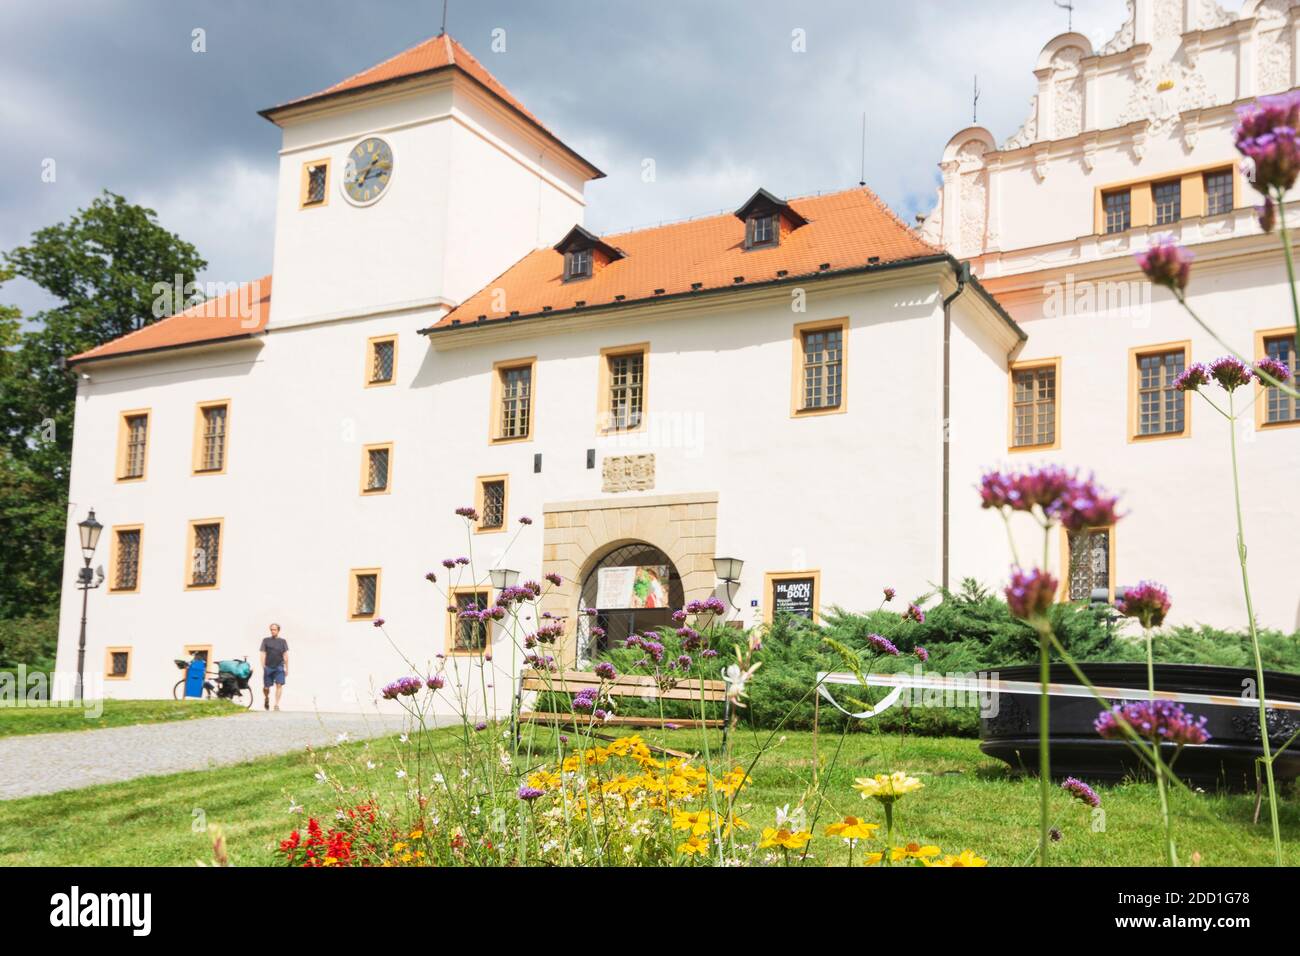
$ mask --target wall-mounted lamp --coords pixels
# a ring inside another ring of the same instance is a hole
[[[738,590],[744,563],[742,560],[728,557],[721,557],[713,559],[716,577],[727,585],[726,589],[728,602],[734,610],[739,610],[734,602],[734,596]]]
[[[519,572],[515,570],[500,568],[492,568],[489,573],[492,585],[495,590],[500,591],[516,586],[519,576]]]

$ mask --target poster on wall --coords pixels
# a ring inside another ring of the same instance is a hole
[[[669,574],[667,566],[625,566],[599,569],[596,607],[601,610],[644,609],[667,608],[669,604]]]
[[[786,578],[773,580],[772,608],[775,615],[784,612],[811,620],[815,619],[815,580],[811,577],[803,578]]]

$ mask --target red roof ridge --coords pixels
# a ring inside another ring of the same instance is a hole
[[[381,62],[354,73],[322,90],[302,96],[260,111],[260,115],[273,122],[277,113],[285,109],[424,76],[446,69],[455,69],[481,87],[594,173],[596,179],[604,176],[600,170],[563,142],[530,111],[467,49],[447,33],[441,33],[398,52]]]
[[[600,236],[601,241],[626,254],[581,281],[563,281],[563,256],[552,247],[534,250],[429,327],[436,329],[485,323],[544,314],[613,307],[640,301],[662,301],[678,296],[882,268],[892,263],[932,259],[946,255],[943,250],[923,240],[869,188],[858,186],[781,201],[807,221],[772,248],[752,249],[744,247],[745,226],[732,211]],[[493,289],[504,289],[511,306],[507,314],[494,308]]]
[[[249,336],[264,330],[269,318],[269,303],[271,298],[272,274],[242,283],[233,290],[148,324],[69,358],[69,364],[95,359],[115,357]],[[259,296],[249,304],[248,315],[239,312],[242,292],[254,288]],[[184,332],[179,331],[179,320],[205,319],[199,328],[187,327]],[[227,314],[224,303],[233,303],[235,308]],[[251,325],[244,325],[249,318],[254,320]]]

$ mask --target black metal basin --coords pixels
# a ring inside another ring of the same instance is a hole
[[[1184,704],[1188,713],[1206,717],[1211,740],[1203,745],[1184,747],[1173,768],[1182,781],[1205,789],[1255,790],[1255,760],[1262,755],[1258,709],[1210,704]],[[1125,742],[1101,739],[1092,726],[1103,709],[1094,698],[1051,697],[1049,723],[1051,768],[1054,779],[1069,776],[1104,782],[1146,775],[1142,762]],[[1039,745],[1039,695],[1001,693],[996,715],[980,720],[981,751],[1026,772],[1037,773]],[[1199,693],[1238,697],[1255,682],[1252,669],[1200,665],[1156,664],[1155,685],[1158,691]],[[1147,683],[1146,665],[1139,663],[1087,663],[1079,666],[1092,684],[1144,690]],[[1269,709],[1266,717],[1274,751],[1300,730],[1300,712]],[[1300,702],[1300,674],[1265,671],[1265,689],[1269,699]],[[1300,744],[1298,740],[1275,763],[1275,777],[1280,783],[1300,776]],[[1017,666],[998,671],[1002,680],[1039,681],[1038,666]],[[1051,679],[1053,683],[1080,683],[1066,664],[1052,664]],[[1175,746],[1165,745],[1163,756],[1167,762],[1174,758]],[[1145,695],[1136,695],[1123,700],[1143,700]]]

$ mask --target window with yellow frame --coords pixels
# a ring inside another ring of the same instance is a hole
[[[144,481],[147,475],[148,453],[148,444],[151,415],[151,409],[137,409],[121,413],[119,421],[119,429],[116,459],[116,481],[121,482]]]
[[[1175,389],[1176,380],[1190,363],[1191,341],[1184,341],[1137,347],[1130,350],[1128,360],[1128,434],[1130,442],[1137,442],[1188,437],[1191,432],[1191,394]]]
[[[1009,370],[1009,405],[1010,413],[1008,445],[1011,451],[1041,451],[1059,448],[1061,431],[1061,358],[1055,357],[1013,363]]]
[[[446,615],[447,621],[446,648],[448,655],[481,655],[491,647],[492,622],[464,612],[475,612],[488,609],[492,600],[492,591],[490,587],[452,588],[449,594],[449,607],[457,608],[455,612],[449,610]]]

